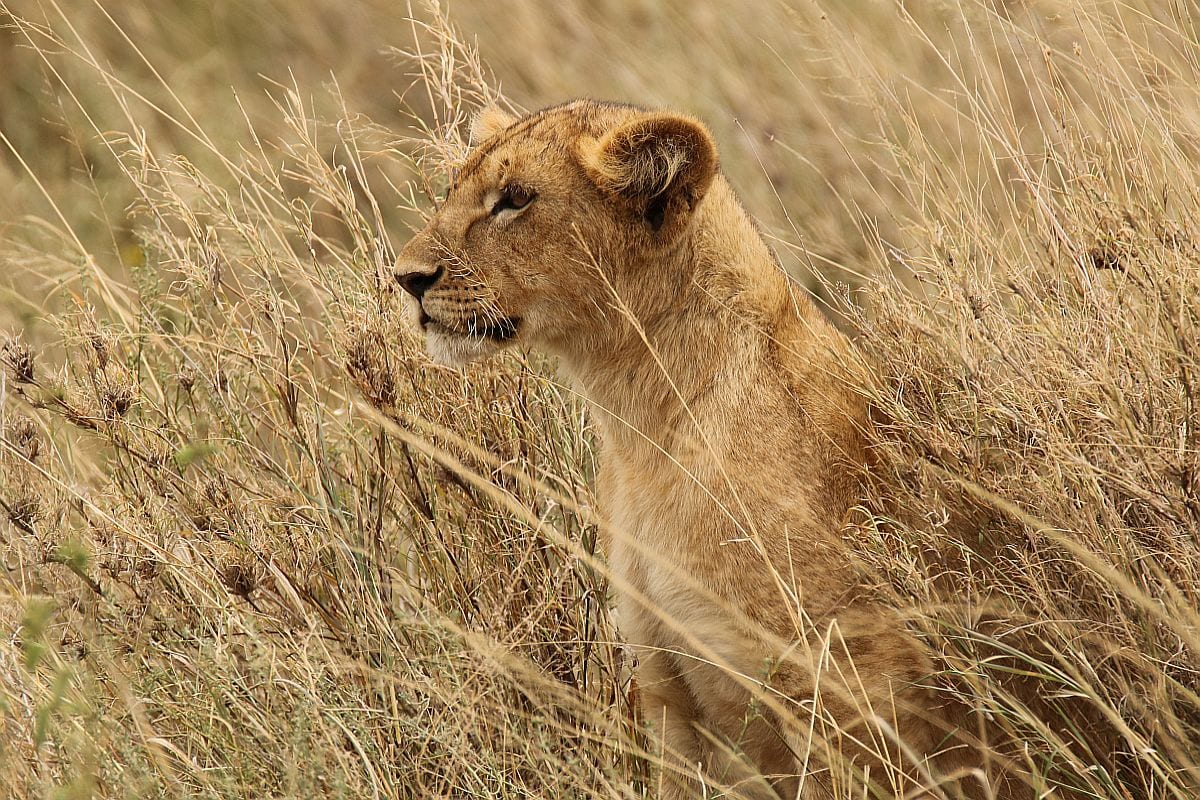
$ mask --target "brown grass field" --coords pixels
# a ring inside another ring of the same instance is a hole
[[[445,7],[366,0],[0,0],[0,778],[0,798],[655,798],[658,756],[631,709],[631,663],[613,623],[590,486],[595,456],[587,413],[543,359],[514,353],[464,374],[431,365],[400,319],[390,262],[464,150],[464,123],[479,104],[498,97],[523,110],[582,95],[676,108],[706,119],[720,141],[724,167],[790,271],[855,338],[874,374],[860,389],[879,409],[879,490],[845,534],[885,595],[939,656],[938,685],[1009,731],[1045,798],[1067,788],[1103,800],[1190,800],[1200,793],[1200,9],[1186,0],[669,0],[457,1]],[[1117,730],[1115,754],[1093,753],[1072,711]],[[1032,706],[1004,689],[1013,674],[1037,688]]]

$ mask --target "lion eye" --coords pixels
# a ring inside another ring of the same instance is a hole
[[[536,196],[532,191],[524,187],[515,184],[507,186],[503,189],[499,198],[491,209],[490,213],[493,217],[506,210],[520,210],[529,205]]]

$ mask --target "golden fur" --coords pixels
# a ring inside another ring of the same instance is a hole
[[[907,792],[948,763],[936,753],[952,745],[955,726],[930,690],[920,685],[933,670],[931,660],[890,611],[873,604],[840,533],[846,516],[859,501],[866,407],[846,381],[854,360],[850,344],[789,281],[718,167],[714,142],[702,123],[680,115],[580,100],[517,120],[493,109],[478,117],[474,130],[475,148],[428,225],[409,242],[398,259],[397,278],[418,300],[429,352],[441,361],[460,363],[517,343],[553,353],[596,412],[602,439],[602,468],[598,489],[610,530],[608,550],[624,636],[636,647],[641,714],[659,734],[665,758],[662,797],[697,797],[702,784],[733,784],[738,797],[823,797],[866,779],[885,797]]]

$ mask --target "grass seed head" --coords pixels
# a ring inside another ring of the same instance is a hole
[[[18,340],[9,338],[0,347],[0,360],[8,371],[12,380],[19,384],[32,384],[35,380],[35,359],[32,349]]]

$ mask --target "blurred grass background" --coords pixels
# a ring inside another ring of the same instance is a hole
[[[725,169],[789,268],[855,333],[879,380],[863,389],[885,414],[879,495],[903,513],[868,515],[851,537],[887,591],[944,659],[944,683],[1011,731],[1046,792],[1072,785],[1094,798],[1193,798],[1198,783],[1200,419],[1196,404],[1200,108],[1196,9],[1181,2],[902,2],[488,2],[459,0],[450,7],[378,2],[0,0],[0,330],[4,330],[0,471],[5,579],[0,592],[0,795],[16,797],[653,797],[656,759],[633,717],[628,660],[610,618],[587,481],[595,468],[586,414],[542,362],[515,355],[460,375],[431,367],[397,318],[386,268],[462,148],[462,119],[487,95],[530,109],[581,95],[674,107],[705,119],[717,135]],[[1116,753],[1092,753],[1083,732],[1005,692],[1002,675],[1016,671],[1041,686],[1042,699],[1084,702],[1118,730]],[[1003,631],[980,611],[996,606],[1010,616]]]
[[[875,76],[887,73],[901,96],[918,93],[923,114],[910,122],[947,135],[935,155],[948,171],[978,171],[977,143],[952,135],[962,124],[957,80],[932,53],[951,48],[966,21],[950,4],[915,4],[911,10],[885,3],[791,4],[766,0],[748,5],[614,0],[592,3],[459,3],[452,21],[478,49],[496,87],[521,108],[531,109],[580,96],[678,108],[701,116],[712,126],[722,145],[723,164],[752,211],[771,232],[788,267],[796,274],[861,267],[867,246],[864,223],[894,241],[911,199],[887,179],[888,155],[880,124],[907,124],[873,97]],[[277,103],[286,88],[297,92],[315,121],[360,114],[391,131],[406,132],[432,111],[409,57],[431,39],[422,28],[432,17],[427,7],[390,3],[218,3],[5,3],[28,27],[3,32],[1,126],[10,140],[3,164],[7,186],[0,207],[10,238],[23,214],[52,215],[46,193],[106,270],[113,271],[135,258],[136,243],[126,211],[135,194],[108,151],[103,135],[135,127],[149,139],[205,169],[217,163],[214,152],[235,153],[248,143],[250,127],[267,140],[284,132]],[[929,43],[892,35],[911,13],[918,13],[923,31],[937,40]],[[998,43],[982,43],[999,63],[969,67],[1010,69],[1004,61],[1029,55]],[[1042,25],[1056,25],[1050,4],[1020,12]],[[391,202],[382,207],[389,230],[402,230],[402,217]],[[205,133],[204,143],[175,124],[191,115]],[[4,305],[20,310],[18,297]]]

